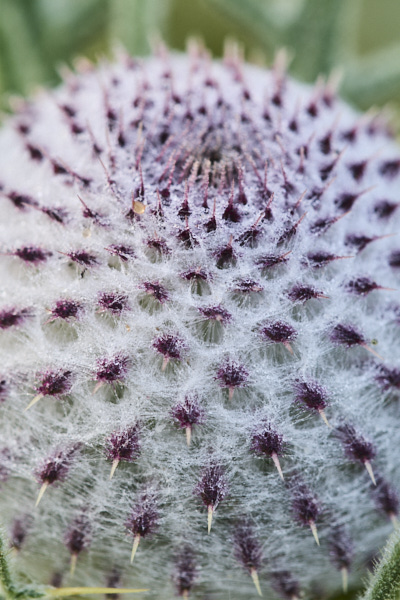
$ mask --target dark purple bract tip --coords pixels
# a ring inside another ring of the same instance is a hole
[[[148,295],[150,295],[161,304],[163,304],[169,300],[169,294],[165,287],[157,281],[152,282],[146,281],[138,286],[145,290]]]
[[[153,346],[159,353],[163,355],[165,359],[173,359],[180,360],[185,349],[186,349],[186,345],[183,339],[176,335],[166,333],[161,336],[157,338],[153,341]]]
[[[78,314],[82,308],[82,305],[78,302],[71,300],[65,299],[57,301],[55,305],[51,308],[51,320],[59,318],[65,320],[78,317]]]
[[[144,538],[154,533],[158,527],[159,521],[159,514],[157,508],[156,500],[154,494],[147,491],[139,493],[130,515],[125,524],[125,527],[135,536],[139,535]]]
[[[334,525],[330,533],[328,542],[329,546],[329,553],[331,561],[338,570],[345,569],[349,570],[353,560],[354,546],[352,541],[348,533],[343,526],[338,525]]]
[[[85,267],[85,268],[93,266],[98,263],[96,256],[84,250],[79,250],[75,251],[71,251],[65,255],[70,258],[70,260],[81,266]]]
[[[237,523],[234,532],[234,553],[237,560],[243,567],[246,570],[250,573],[254,570],[259,571],[263,558],[261,545],[255,533],[251,520],[243,516]]]
[[[215,306],[201,307],[197,310],[208,320],[214,320],[219,322],[224,325],[231,321],[232,317],[231,313],[225,309],[220,305]]]
[[[281,434],[276,431],[268,421],[263,421],[255,427],[252,434],[251,443],[251,450],[258,455],[270,458],[274,454],[279,457],[284,453],[286,445]]]
[[[343,345],[348,348],[358,345],[365,345],[366,341],[364,337],[358,330],[355,326],[348,324],[337,324],[332,330],[330,336],[331,341],[336,345]]]
[[[354,426],[348,423],[343,423],[337,427],[337,434],[343,445],[346,456],[351,460],[355,462],[360,462],[364,464],[374,459],[376,455],[376,451],[373,444],[367,440],[360,434],[356,430]]]
[[[115,460],[122,461],[132,462],[140,455],[140,450],[139,429],[138,425],[132,425],[126,429],[113,433],[107,438],[105,451],[107,458],[113,461]]]
[[[61,370],[59,371],[47,371],[41,375],[39,384],[36,387],[37,393],[46,396],[59,396],[68,393],[71,388],[73,376],[72,371],[68,370]]]
[[[171,411],[171,415],[175,422],[179,424],[181,428],[191,427],[195,425],[203,423],[205,419],[204,411],[201,407],[197,394],[187,394],[183,400],[174,405]]]
[[[292,503],[292,507],[295,518],[301,524],[305,526],[310,526],[310,524],[315,522],[321,512],[321,507],[317,498],[303,481],[299,477],[295,477],[291,483]]]
[[[117,315],[119,314],[128,308],[128,295],[118,292],[101,292],[98,298],[98,303],[102,310],[108,311],[112,314]]]
[[[91,525],[87,513],[82,513],[75,518],[70,524],[64,536],[64,542],[71,555],[78,555],[89,546],[91,539]]]
[[[295,394],[295,401],[304,407],[310,410],[315,410],[319,411],[324,410],[327,405],[327,399],[328,393],[326,389],[316,381],[308,380],[310,381],[299,381],[301,380],[295,382],[294,386]]]
[[[244,365],[236,361],[231,360],[227,359],[220,367],[217,372],[216,379],[218,379],[221,387],[230,389],[244,387],[248,379],[249,374]]]
[[[29,316],[29,309],[21,309],[23,310],[13,308],[6,309],[0,310],[0,329],[4,330],[14,326],[18,326],[22,324],[26,317]]]
[[[287,600],[293,600],[296,598],[300,598],[300,584],[290,571],[284,570],[274,570],[271,574],[271,587],[283,598]]]
[[[381,365],[377,374],[375,378],[384,391],[389,391],[400,390],[400,369],[394,368],[390,368],[384,365]]]
[[[194,553],[192,548],[188,545],[184,544],[175,560],[175,566],[173,574],[173,580],[175,584],[178,595],[187,598],[189,593],[191,592],[197,577],[197,567]]]
[[[73,459],[79,447],[77,445],[66,449],[57,450],[56,452],[43,461],[42,465],[35,471],[37,481],[42,484],[46,483],[51,485],[56,482],[63,481],[66,477],[70,468]]]
[[[205,507],[212,507],[214,510],[224,498],[228,492],[228,485],[225,470],[222,466],[212,462],[203,470],[201,478],[194,490],[194,493],[200,497]]]
[[[295,340],[297,337],[297,333],[295,329],[289,324],[282,321],[277,321],[271,322],[263,326],[260,332],[263,338],[270,342],[277,343],[286,343]]]
[[[378,475],[376,479],[377,486],[373,488],[372,492],[374,501],[377,508],[380,511],[388,517],[392,519],[399,514],[399,495],[396,489],[382,477]]]
[[[115,357],[99,359],[97,363],[97,369],[95,377],[98,382],[107,383],[112,383],[123,380],[126,377],[131,361],[129,357],[122,355],[113,356]]]
[[[46,261],[52,254],[51,252],[38,247],[30,246],[24,246],[12,252],[13,255],[19,258],[26,263],[30,263],[36,265]]]

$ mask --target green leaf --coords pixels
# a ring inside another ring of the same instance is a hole
[[[24,0],[0,0],[0,10],[1,14],[0,25],[0,67],[5,88],[11,88],[17,90],[26,90],[28,85],[44,78],[46,69],[42,62],[37,41],[37,35],[34,27],[31,27],[25,11],[26,5]],[[32,17],[34,9],[30,11]]]
[[[150,49],[150,37],[164,32],[164,23],[169,10],[170,3],[169,0],[112,0],[110,7],[110,33],[112,42],[120,41],[132,54],[141,55],[149,53]]]
[[[400,98],[400,44],[396,44],[391,47],[376,51],[350,64],[346,71],[346,76],[342,88],[343,93],[349,98],[365,108],[375,104],[381,104],[390,100],[396,97]]]
[[[71,61],[75,56],[93,54],[92,48],[104,52],[108,47],[106,38],[109,24],[108,6],[111,0],[60,0],[56,2],[49,0],[0,0],[0,93],[5,90],[24,94],[29,93],[32,86],[40,83],[51,84],[58,81],[57,67],[63,62]]]
[[[141,593],[148,592],[149,589],[116,588],[104,587],[69,587],[67,588],[52,588],[48,589],[46,593],[46,597],[58,598],[79,595],[105,594],[108,595],[131,594]]]
[[[279,30],[281,27],[274,22],[268,9],[268,4],[263,0],[204,0],[212,5],[223,13],[229,19],[238,23],[252,34],[259,45],[265,49],[270,55],[275,48],[282,46]]]
[[[400,593],[400,530],[396,529],[389,539],[383,553],[382,559],[376,567],[373,575],[370,580],[369,585],[367,590],[360,600],[397,600]]]
[[[290,49],[293,56],[293,71],[304,79],[312,81],[321,73],[328,73],[338,64],[353,58],[357,49],[357,26],[362,6],[362,0],[283,0],[271,0],[267,2],[263,0],[204,0],[223,11],[227,17],[247,28],[256,42],[270,54],[284,46]]]
[[[51,0],[34,0],[39,4],[42,18],[42,45],[47,56],[51,56],[51,63],[65,60],[78,55],[87,54],[91,47],[96,46],[104,50],[109,46],[107,41],[110,13],[109,15],[110,0],[59,0],[55,3]]]
[[[16,591],[15,585],[13,583],[8,563],[8,554],[6,550],[6,545],[3,537],[3,533],[0,529],[0,583],[1,591],[5,594],[6,598],[14,598]]]
[[[354,54],[356,47],[355,39],[357,28],[357,19],[361,4],[360,0],[353,0],[349,4],[348,0],[308,0],[305,4],[302,13],[285,35],[285,42],[294,52],[293,71],[306,80],[313,81],[322,73],[327,73]]]

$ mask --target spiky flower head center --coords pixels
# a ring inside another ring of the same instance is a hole
[[[217,64],[200,48],[193,48],[189,56],[170,56],[165,52],[140,62],[124,55],[96,69],[86,63],[55,92],[24,103],[0,136],[5,165],[0,168],[1,234],[0,276],[4,286],[0,309],[0,398],[4,429],[0,436],[0,478],[4,484],[0,507],[15,548],[31,538],[47,557],[41,571],[50,581],[55,571],[98,582],[134,577],[162,597],[201,595],[201,580],[212,594],[244,598],[270,588],[290,600],[323,581],[328,595],[340,585],[335,569],[358,567],[380,545],[398,511],[399,471],[395,452],[400,442],[396,405],[399,387],[398,343],[399,309],[394,290],[399,287],[398,205],[399,153],[378,116],[360,117],[337,99],[329,82],[312,90],[289,80],[278,62],[270,72],[244,65],[233,53]],[[21,570],[35,577],[36,557],[20,552]],[[70,565],[78,561],[76,574],[67,574]],[[32,522],[26,520],[37,497]]]

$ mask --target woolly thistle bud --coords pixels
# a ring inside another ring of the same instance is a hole
[[[344,584],[355,587],[362,579],[367,558],[381,547],[399,510],[399,307],[395,291],[400,285],[399,207],[400,154],[379,116],[359,116],[337,98],[330,82],[311,89],[289,80],[279,59],[271,72],[243,64],[230,52],[222,63],[212,61],[204,51],[193,46],[188,56],[159,55],[139,61],[123,55],[114,63],[92,68],[86,63],[57,90],[22,103],[0,133],[1,277],[0,316],[0,514],[17,554],[16,570],[41,584],[62,580],[69,585],[118,585],[149,588],[149,598],[228,597],[237,600],[258,595],[293,600],[318,588],[328,598]]]

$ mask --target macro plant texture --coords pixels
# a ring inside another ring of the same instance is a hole
[[[376,114],[359,115],[337,98],[334,80],[320,81],[311,89],[287,78],[282,53],[270,72],[244,64],[232,45],[221,63],[212,61],[205,50],[192,44],[187,55],[170,55],[162,47],[154,57],[138,61],[122,53],[114,63],[95,67],[82,60],[77,74],[70,72],[61,88],[22,103],[0,133],[1,245],[0,365],[0,513],[14,555],[14,570],[25,583],[148,588],[147,598],[250,598],[262,593],[269,598],[331,597],[343,587],[357,587],[397,520],[399,478],[399,369],[400,285],[399,201],[400,153],[385,122]]]

